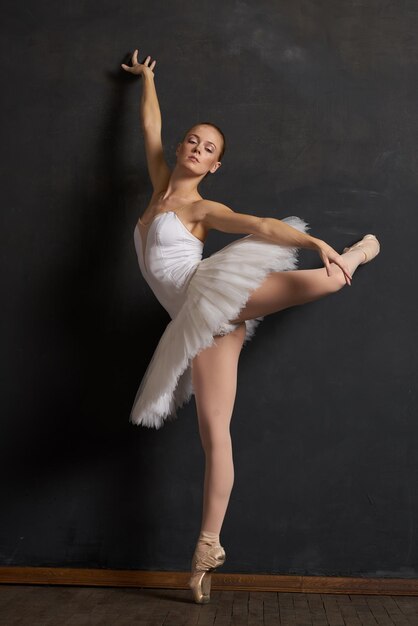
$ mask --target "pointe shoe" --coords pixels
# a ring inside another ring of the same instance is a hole
[[[347,252],[353,249],[360,248],[365,256],[365,260],[360,263],[360,265],[367,263],[380,253],[380,245],[378,239],[372,234],[366,234],[361,240],[349,247],[344,248],[343,253]]]
[[[192,572],[188,584],[193,593],[195,603],[204,604],[210,602],[211,574],[220,566],[225,562],[225,553],[224,548],[220,545],[210,547],[205,551],[194,553],[192,561]]]

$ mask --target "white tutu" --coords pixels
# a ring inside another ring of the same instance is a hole
[[[235,319],[245,305],[250,295],[262,282],[268,273],[275,271],[284,271],[296,269],[298,248],[279,245],[254,235],[248,235],[232,242],[210,256],[200,261],[188,284],[184,303],[175,318],[170,321],[160,339],[138,389],[130,415],[130,423],[159,429],[166,419],[177,418],[177,409],[189,401],[194,392],[191,373],[191,360],[202,350],[214,344],[216,335],[228,333],[236,327],[228,322]],[[303,232],[309,229],[308,224],[296,215],[280,220]],[[254,335],[255,329],[263,317],[246,321],[246,333],[244,344]]]

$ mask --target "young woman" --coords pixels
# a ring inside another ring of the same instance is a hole
[[[142,64],[138,63],[138,50],[134,50],[131,67],[122,63],[123,70],[143,77],[141,117],[149,173],[154,191],[148,206],[135,226],[134,239],[140,270],[156,296],[172,318],[159,342],[137,392],[130,417],[132,423],[160,429],[165,419],[177,418],[176,409],[195,396],[200,434],[206,461],[201,529],[193,556],[189,584],[196,602],[205,603],[210,601],[211,573],[226,560],[219,538],[234,480],[234,473],[230,426],[236,392],[238,359],[242,348],[264,316],[335,293],[351,281],[356,268],[379,254],[380,244],[374,235],[365,235],[362,240],[345,249],[341,255],[321,239],[308,235],[306,222],[295,216],[277,219],[238,213],[221,203],[204,199],[197,190],[202,179],[218,171],[225,149],[225,137],[220,128],[210,122],[198,123],[188,130],[176,150],[176,164],[171,172],[164,158],[161,136],[161,117],[154,81],[155,61],[148,56]],[[203,245],[210,229],[231,233],[245,234],[206,259],[202,259]],[[325,266],[318,269],[297,270],[297,248],[315,249]]]

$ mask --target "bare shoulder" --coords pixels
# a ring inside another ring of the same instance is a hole
[[[147,221],[147,219],[152,219],[158,211],[155,210],[158,208],[158,200],[160,196],[164,189],[154,189],[148,204],[141,216],[141,220]]]
[[[228,206],[218,201],[215,201],[207,199],[203,199],[199,201],[201,206],[203,210],[206,210],[206,212],[221,211],[226,211],[224,210],[232,211],[232,209]]]
[[[235,212],[230,207],[220,202],[207,199],[202,199],[199,203],[199,208],[200,218],[203,222],[207,223],[211,216],[219,216]],[[209,222],[207,227],[210,227]]]
[[[211,228],[216,228],[210,219],[214,214],[223,215],[228,211],[232,213],[232,209],[221,203],[207,199],[201,198],[191,203],[190,205],[183,208],[181,214],[183,221],[187,223],[187,226],[191,232],[203,241],[205,240]]]

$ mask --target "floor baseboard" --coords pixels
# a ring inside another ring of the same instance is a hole
[[[212,589],[221,590],[270,591],[279,592],[364,594],[385,595],[405,595],[418,596],[418,579],[316,576],[222,573],[215,572],[212,576]],[[0,584],[25,584],[95,586],[188,589],[189,572],[118,570],[74,568],[38,567],[11,567],[0,567]]]

